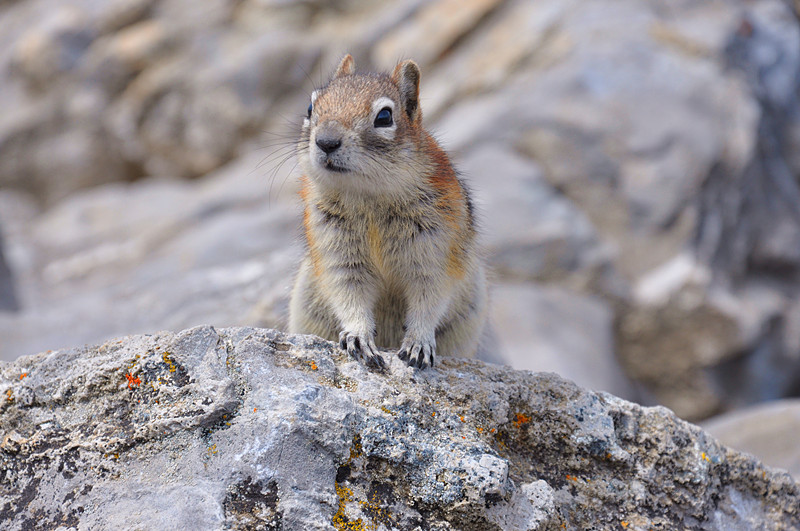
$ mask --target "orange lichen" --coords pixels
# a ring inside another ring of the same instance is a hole
[[[311,369],[315,371],[318,370],[318,367],[316,363],[312,360],[310,363],[310,365]]]
[[[138,387],[141,383],[141,381],[139,377],[134,377],[131,373],[127,373],[126,372],[125,377],[127,379],[128,383],[127,385],[129,389],[133,389],[134,387]]]
[[[629,524],[629,523],[625,521],[621,521],[620,524],[623,528],[627,528]]]
[[[254,414],[257,410],[257,408],[254,407],[253,410]]]
[[[25,378],[28,374],[27,372],[23,373],[22,373],[19,378],[21,380]]]
[[[524,424],[529,423],[531,419],[532,418],[528,416],[523,413],[516,413],[516,420],[513,422],[516,427],[519,428]]]
[[[14,401],[13,400],[13,391],[12,389],[8,389],[6,392],[7,400],[10,402]]]
[[[710,459],[708,457],[705,452],[701,452],[701,458],[706,461],[710,462]]]
[[[432,412],[432,417],[435,417],[436,416],[436,412]]]
[[[465,422],[465,419],[463,415],[460,415],[459,417],[461,422]]]

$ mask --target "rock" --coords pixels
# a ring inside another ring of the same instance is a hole
[[[19,309],[19,305],[17,299],[14,278],[9,268],[4,256],[2,231],[0,234],[0,312],[7,311],[15,311]]]
[[[557,281],[584,289],[592,285],[611,292],[614,288],[603,273],[610,267],[609,254],[601,245],[591,224],[569,199],[559,195],[544,179],[540,168],[533,162],[520,156],[504,146],[488,144],[472,151],[458,161],[458,167],[474,190],[478,211],[478,221],[483,233],[483,240],[495,275],[505,281]],[[490,181],[486,178],[490,174],[494,178]]]
[[[293,271],[302,250],[293,246],[300,217],[299,205],[293,201],[294,181],[284,185],[287,173],[258,168],[262,155],[255,153],[194,184],[176,180],[152,179],[130,184],[111,184],[74,197],[27,223],[10,219],[3,224],[18,227],[9,240],[15,251],[9,258],[12,270],[19,271],[18,286],[24,301],[24,311],[14,314],[0,314],[0,359],[10,359],[54,346],[103,341],[132,329],[142,333],[165,327],[179,329],[210,320],[217,324],[282,325]]]
[[[70,7],[62,7],[44,17],[36,28],[32,29],[21,37],[13,52],[12,67],[34,91],[44,91],[57,82],[65,74],[77,69],[85,52],[95,37],[93,30],[89,26],[82,10]]]
[[[87,53],[87,68],[95,80],[102,84],[107,92],[114,94],[121,92],[136,75],[146,68],[158,62],[161,57],[168,53],[171,39],[163,24],[154,20],[146,20],[129,26],[113,35],[96,40]]]
[[[103,3],[103,10],[97,13],[96,18],[93,23],[98,29],[99,33],[104,35],[118,31],[147,17],[157,0],[111,0]]]
[[[796,166],[793,144],[797,136],[800,27],[784,2],[761,1],[753,4],[684,5],[679,14],[670,14],[654,5],[614,0],[576,9],[564,2],[508,2],[483,23],[483,27],[464,40],[463,53],[444,58],[431,83],[437,125],[457,154],[465,155],[487,144],[512,146],[526,158],[535,159],[544,181],[588,220],[592,242],[578,247],[582,252],[591,246],[601,249],[602,281],[583,285],[586,292],[604,295],[617,311],[616,343],[623,366],[661,402],[687,418],[701,418],[734,404],[762,401],[765,382],[780,380],[778,397],[796,392],[798,380],[792,364],[797,356],[782,331],[793,327],[792,310],[797,294],[796,238],[800,231],[800,188],[790,168]],[[524,55],[513,45],[496,37],[510,27],[532,29],[524,41],[537,43]],[[725,383],[731,372],[743,375],[757,367],[767,367],[750,387]],[[495,72],[481,56],[498,52],[497,64],[517,64],[511,72]],[[659,300],[638,297],[657,280],[661,287]],[[576,288],[573,274],[547,278]],[[699,278],[684,272],[696,269],[705,273]]]
[[[501,0],[471,0],[466,2],[455,0],[444,0],[424,5],[408,20],[394,29],[378,43],[372,55],[372,59],[375,64],[390,64],[397,61],[397,57],[413,57],[421,65],[426,66],[435,62],[450,50],[458,40],[473,31],[480,21],[501,4]]]
[[[800,431],[800,399],[787,399],[758,405],[736,411],[729,412],[704,421],[702,427],[721,442],[737,450],[754,455],[766,465],[787,470],[795,479],[800,478],[800,448],[797,443],[797,435]]]
[[[607,394],[586,391],[552,374],[533,374],[461,359],[445,359],[439,368],[417,373],[392,356],[388,374],[374,374],[342,355],[334,345],[311,336],[289,336],[269,329],[201,327],[181,332],[129,337],[99,345],[32,355],[0,367],[0,401],[2,517],[7,529],[66,526],[71,527],[330,529],[377,527],[400,529],[587,529],[591,527],[795,530],[800,524],[797,501],[800,487],[787,473],[765,467],[753,458],[730,449],[663,408],[643,408]]]
[[[520,370],[543,371],[554,372],[588,389],[607,392],[630,399],[638,398],[631,384],[623,372],[615,355],[613,316],[613,310],[599,298],[583,296],[558,287],[534,287],[523,283],[496,285],[492,290],[491,297],[494,310],[492,322],[501,356],[498,361]]]

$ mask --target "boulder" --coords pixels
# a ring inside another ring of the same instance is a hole
[[[424,372],[409,368],[389,352],[387,373],[374,373],[343,355],[334,344],[309,336],[290,336],[273,330],[246,328],[216,329],[205,326],[180,332],[128,337],[98,345],[30,355],[0,366],[0,514],[6,529],[50,528],[333,529],[645,529],[798,529],[800,486],[786,472],[766,467],[753,458],[725,447],[699,428],[680,420],[664,407],[644,408],[604,393],[589,392],[553,374],[535,374],[453,357]]]
[[[701,426],[713,436],[732,448],[757,456],[767,465],[787,470],[795,478],[800,478],[800,445],[798,445],[798,433],[800,433],[800,399],[785,399],[757,405],[716,416],[703,422]]]
[[[192,184],[181,180],[149,179],[131,183],[109,184],[77,195],[25,222],[26,212],[7,210],[4,225],[15,228],[8,241],[16,251],[8,256],[23,305],[22,312],[0,314],[0,359],[7,360],[46,349],[106,340],[114,336],[168,328],[178,330],[209,321],[221,326],[247,325],[281,327],[293,274],[301,249],[293,245],[299,232],[300,207],[285,173],[257,169],[264,155],[255,152]]]
[[[0,312],[7,311],[15,311],[19,309],[19,305],[17,300],[14,277],[4,257],[2,233],[0,231]]]
[[[640,397],[624,373],[615,355],[613,311],[601,298],[582,295],[560,287],[535,286],[522,283],[506,283],[495,286],[490,293],[493,306],[492,325],[496,340],[497,360],[516,369],[540,372],[554,372],[588,389],[608,392],[632,401]]]

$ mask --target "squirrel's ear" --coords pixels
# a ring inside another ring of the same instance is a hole
[[[405,60],[396,66],[392,75],[393,82],[398,86],[401,97],[401,103],[410,120],[414,121],[420,116],[419,101],[419,93],[420,71],[418,66],[413,60]]]
[[[346,54],[340,62],[334,75],[334,79],[343,76],[348,75],[352,75],[355,70],[355,65],[353,57],[349,54]]]

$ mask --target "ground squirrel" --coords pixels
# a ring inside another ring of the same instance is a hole
[[[313,92],[298,146],[299,162],[304,174],[301,180],[306,250],[290,301],[290,330],[294,333],[311,333],[336,341],[353,357],[382,368],[386,365],[377,347],[398,349],[398,356],[412,366],[423,368],[434,365],[436,354],[474,357],[486,322],[488,296],[484,264],[477,247],[474,214],[468,190],[456,174],[446,153],[423,127],[419,99],[420,68],[410,59],[398,64],[391,75],[355,72],[352,56],[344,56],[329,84]]]

